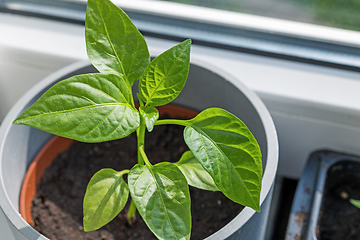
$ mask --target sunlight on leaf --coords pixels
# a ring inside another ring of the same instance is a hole
[[[179,161],[175,163],[182,172],[186,178],[188,182],[188,184],[194,187],[205,190],[215,191],[219,191],[219,190],[216,186],[210,174],[206,171],[195,157],[191,151],[186,151],[182,156]]]
[[[115,71],[123,75],[123,76],[130,88],[136,80],[138,80],[150,61],[150,57],[147,45],[144,38],[126,14],[109,0],[89,0],[87,6],[85,26],[86,49],[91,63],[101,72],[110,72]]]
[[[186,179],[180,170],[174,164],[166,162],[162,162],[154,166],[140,165],[135,165],[130,171],[128,178],[129,187],[132,198],[140,214],[152,232],[160,239],[168,240],[169,239],[190,239],[191,224],[190,201],[190,197],[189,188]]]
[[[243,122],[233,115],[223,109],[215,108],[210,108],[203,111],[193,119],[188,120],[188,125],[184,131],[185,142],[206,171],[211,175],[217,187],[230,199],[238,203],[252,208],[257,211],[260,211],[259,201],[260,197],[262,174],[262,165],[260,148],[255,138]]]
[[[93,231],[100,228],[115,218],[125,206],[129,195],[129,190],[127,185],[123,178],[123,176],[127,171],[118,172],[111,169],[103,169],[94,174],[87,187],[83,205],[84,217],[84,231]]]
[[[44,94],[29,108],[20,116],[15,120],[14,124],[22,124],[34,127],[61,136],[85,142],[99,142],[122,138],[135,131],[139,126],[139,112],[132,106],[131,99],[132,95],[124,81],[120,76],[112,74],[87,74],[83,75],[78,75],[59,82],[52,87]]]
[[[185,85],[189,70],[190,60],[190,54],[191,40],[188,39],[166,51],[154,59],[146,69],[139,82],[139,94],[142,100],[148,105],[155,106],[159,106],[167,104],[174,100],[179,94]]]

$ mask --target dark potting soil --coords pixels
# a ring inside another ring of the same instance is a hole
[[[56,158],[51,166],[46,169],[37,188],[37,193],[33,200],[32,214],[37,230],[52,240],[129,240],[156,239],[138,214],[135,222],[132,226],[127,225],[126,217],[127,207],[111,222],[97,231],[84,233],[82,224],[83,210],[82,204],[87,184],[94,173],[103,168],[111,168],[117,170],[130,169],[137,163],[136,136],[133,134],[123,139],[102,143],[89,144],[74,142],[69,149],[62,153]],[[241,211],[243,207],[229,200],[220,192],[205,191],[190,187],[192,220],[192,230],[191,239],[203,239],[223,227]],[[152,133],[147,133],[145,142],[146,152],[152,164],[163,161],[175,162],[179,160],[183,152],[188,149],[183,139],[183,127],[171,125],[156,126]]]
[[[324,190],[322,206],[320,212],[319,222],[317,230],[317,235],[319,240],[360,240],[360,210],[354,206],[349,202],[349,199],[360,199],[360,163],[352,161],[342,161],[332,166],[328,171]]]

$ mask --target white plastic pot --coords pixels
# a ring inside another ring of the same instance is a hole
[[[240,80],[213,66],[200,61],[192,61],[188,80],[184,89],[174,103],[200,111],[209,107],[220,107],[234,114],[246,123],[260,144],[263,156],[263,166],[264,170],[261,194],[261,212],[259,213],[247,207],[229,223],[219,231],[207,238],[212,240],[219,239],[238,239],[255,240],[264,238],[274,182],[278,163],[278,144],[276,132],[271,116],[265,106],[256,94],[243,85]],[[18,101],[5,118],[0,129],[0,226],[5,226],[4,234],[8,234],[5,239],[10,240],[47,239],[23,220],[19,213],[19,195],[24,175],[35,154],[52,135],[27,126],[12,125],[13,120],[32,104],[51,86],[58,81],[77,74],[96,72],[89,62],[78,62],[56,72],[44,79],[32,88]]]

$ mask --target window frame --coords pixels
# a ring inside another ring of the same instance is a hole
[[[192,38],[194,43],[201,45],[287,60],[302,62],[360,72],[360,33],[355,31],[334,28],[252,15],[171,2],[150,0],[114,0],[113,2],[122,8],[129,16],[144,35],[179,41],[188,38]],[[86,4],[86,0],[78,0],[74,2],[52,2],[44,0],[0,0],[0,12],[8,12],[79,24],[84,24]],[[69,5],[70,11],[66,10]]]

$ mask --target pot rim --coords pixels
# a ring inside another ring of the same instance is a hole
[[[269,112],[259,97],[236,77],[209,62],[192,57],[190,63],[206,69],[224,78],[238,88],[249,100],[253,105],[262,121],[266,136],[267,148],[267,162],[264,170],[262,182],[262,187],[260,195],[260,207],[271,191],[275,179],[278,163],[278,141],[275,126]],[[20,115],[22,110],[28,103],[32,99],[41,91],[59,78],[84,67],[91,65],[90,61],[79,61],[69,65],[49,75],[29,89],[16,103],[11,109],[4,119],[0,127],[0,152],[3,152],[5,140],[16,117]],[[49,239],[41,235],[24,220],[11,202],[5,190],[3,176],[0,174],[0,208],[11,222],[20,232],[26,236],[36,236],[36,239],[42,240]],[[246,223],[256,212],[252,209],[246,206],[237,216],[220,230],[205,239],[223,239],[228,237],[234,233],[238,228]],[[0,173],[2,172],[2,157],[0,154]]]

